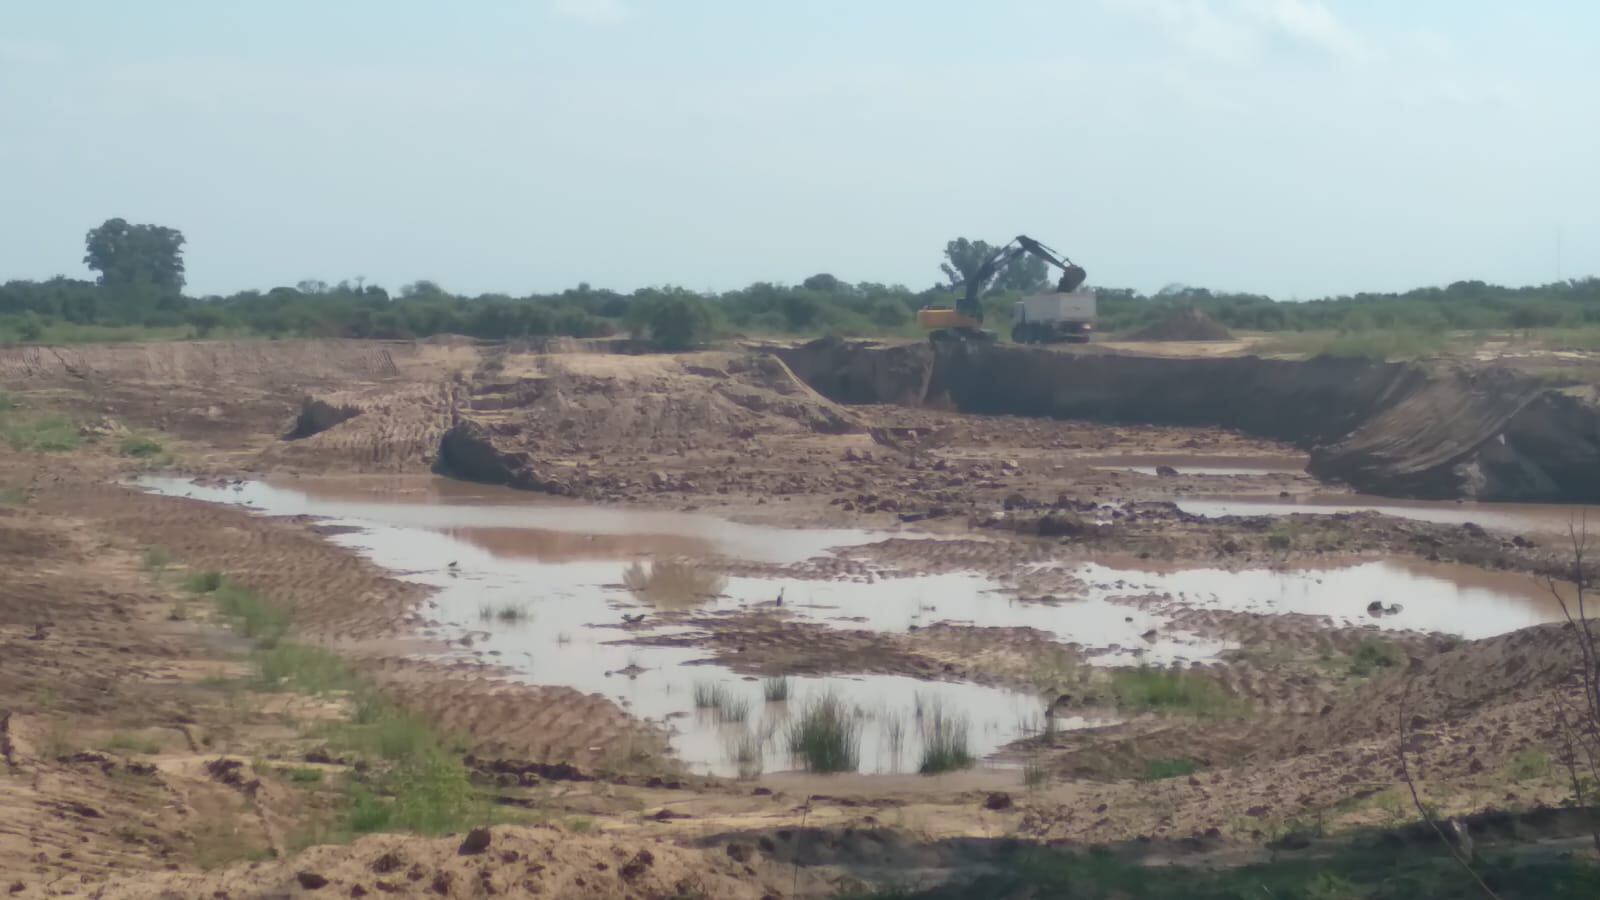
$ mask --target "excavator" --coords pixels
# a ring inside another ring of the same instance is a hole
[[[984,317],[981,296],[990,281],[1021,255],[1031,254],[1062,272],[1053,294],[1027,299],[1018,311],[1019,321],[1013,326],[1013,338],[1020,341],[1077,340],[1087,340],[1093,317],[1093,295],[1087,294],[1087,313],[1082,312],[1083,302],[1044,304],[1045,311],[1034,321],[1026,321],[1027,308],[1041,308],[1035,301],[1075,294],[1087,278],[1086,270],[1040,242],[1025,235],[1019,235],[1011,241],[993,250],[970,276],[952,286],[964,286],[964,294],[953,307],[928,306],[918,311],[917,320],[922,327],[929,329],[931,341],[993,341],[996,335],[982,329]]]

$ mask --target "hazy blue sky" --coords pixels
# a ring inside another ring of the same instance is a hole
[[[1022,231],[1064,250],[1089,269],[1091,283],[1154,290],[1171,281],[1297,297],[1478,278],[1506,283],[1544,282],[1562,275],[1600,274],[1600,5],[1586,0],[876,0],[305,0],[241,3],[212,0],[2,0],[0,33],[0,279],[84,273],[82,233],[111,215],[178,227],[187,234],[190,287],[196,294],[359,276],[393,287],[424,277],[461,292],[554,290],[583,280],[620,289],[667,283],[715,290],[827,271],[848,279],[931,284],[944,240],[959,235],[1003,240]]]

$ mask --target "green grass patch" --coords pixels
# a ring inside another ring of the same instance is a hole
[[[19,506],[24,504],[26,500],[26,493],[20,488],[5,486],[7,487],[0,487],[0,505],[11,506]]]
[[[1194,760],[1186,758],[1160,758],[1146,761],[1142,777],[1145,781],[1154,781],[1189,775],[1197,771],[1198,765]]]
[[[820,773],[848,772],[858,770],[862,726],[842,699],[830,693],[807,702],[794,722],[790,723],[787,734],[790,753],[810,771]]]
[[[150,546],[143,553],[143,566],[147,571],[158,574],[166,569],[171,563],[171,557],[166,548],[159,546]]]
[[[975,762],[970,750],[970,724],[968,720],[945,710],[941,702],[935,701],[924,708],[918,722],[922,744],[919,772],[925,775],[936,774],[968,768]]]
[[[149,459],[162,455],[165,450],[164,444],[154,438],[144,435],[128,435],[123,438],[119,445],[119,450],[122,456],[143,459]]]
[[[289,642],[279,642],[274,645],[257,651],[254,660],[261,682],[268,687],[288,687],[309,693],[319,694],[354,690],[362,684],[342,658],[331,652],[315,647]]]
[[[99,749],[108,752],[128,754],[134,753],[152,755],[161,752],[159,744],[149,739],[126,733],[119,732],[112,735],[100,745]]]
[[[1538,748],[1529,748],[1518,752],[1507,766],[1507,775],[1515,781],[1527,781],[1545,777],[1552,771],[1552,761],[1548,753]]]
[[[0,438],[7,442],[13,449],[26,452],[62,452],[76,449],[83,441],[77,425],[65,417],[57,415],[46,415],[34,417],[8,415],[0,418]]]
[[[224,579],[218,587],[210,593],[219,611],[234,622],[238,631],[255,641],[258,647],[270,648],[277,644],[287,632],[290,622],[288,612],[255,592]]]
[[[1117,707],[1127,710],[1185,714],[1204,717],[1221,716],[1240,713],[1242,703],[1211,679],[1177,670],[1140,667],[1131,669],[1115,669],[1110,674],[1111,693]]]
[[[1350,655],[1349,673],[1357,677],[1370,677],[1382,671],[1395,668],[1406,662],[1405,653],[1397,646],[1387,641],[1374,638],[1365,638]]]
[[[184,581],[184,589],[193,593],[209,593],[217,591],[221,586],[224,579],[222,573],[215,571],[202,571],[189,574]]]

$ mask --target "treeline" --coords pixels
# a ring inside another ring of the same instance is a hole
[[[163,334],[392,338],[461,334],[490,340],[563,335],[586,338],[630,334],[677,346],[727,336],[915,335],[915,310],[931,303],[950,304],[956,295],[946,286],[917,290],[872,282],[848,283],[824,273],[796,285],[760,283],[714,296],[668,286],[624,293],[582,285],[556,294],[460,296],[423,280],[392,293],[378,286],[358,282],[312,283],[201,299],[143,284],[129,286],[63,278],[0,284],[0,341],[23,342]],[[1532,287],[1510,288],[1474,281],[1398,293],[1353,295],[1301,302],[1281,302],[1265,296],[1174,287],[1149,296],[1125,289],[1099,288],[1100,331],[1126,331],[1156,321],[1178,308],[1197,307],[1231,329],[1257,331],[1394,331],[1497,330],[1600,325],[1600,279],[1591,277]],[[1018,290],[1001,290],[984,297],[990,327],[1004,334]]]

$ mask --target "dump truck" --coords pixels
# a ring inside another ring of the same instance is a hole
[[[1068,292],[1043,293],[1023,298],[1013,307],[1012,341],[1019,343],[1089,342],[1092,335],[1096,314],[1096,296],[1093,290],[1075,290]]]

